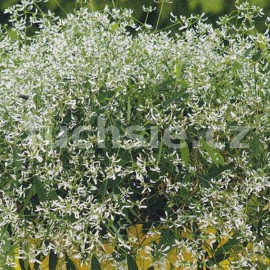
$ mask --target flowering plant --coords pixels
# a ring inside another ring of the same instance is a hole
[[[112,269],[135,269],[140,266],[138,256],[150,257],[150,267],[180,267],[218,269],[225,264],[231,269],[265,269],[269,264],[270,226],[269,186],[270,82],[269,23],[265,33],[258,33],[254,24],[255,18],[263,15],[262,10],[247,4],[238,4],[235,12],[219,20],[217,29],[206,23],[202,16],[188,18],[172,16],[173,23],[179,24],[179,33],[172,37],[166,32],[159,32],[135,23],[129,10],[105,10],[101,12],[90,12],[84,7],[62,19],[38,11],[38,1],[26,0],[9,10],[18,39],[10,38],[3,26],[0,30],[0,150],[0,225],[1,230],[0,247],[1,270],[14,268],[14,253],[24,269],[37,269],[44,257],[49,256],[50,269],[56,269],[57,263],[64,259],[68,269],[74,269],[72,258],[95,265],[109,264]],[[131,233],[132,225],[141,224],[144,238],[154,240],[145,246],[137,233]],[[40,29],[34,36],[27,35],[27,29],[33,24],[38,24]],[[169,257],[172,252],[176,254],[174,258]],[[108,246],[114,251],[108,253]]]

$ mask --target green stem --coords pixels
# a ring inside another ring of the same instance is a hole
[[[148,20],[149,15],[149,11],[148,11],[145,19],[144,24],[146,24]]]
[[[129,124],[130,123],[131,115],[131,103],[130,96],[128,96],[127,112],[127,123]]]
[[[163,147],[163,139],[162,137],[160,144],[159,151],[158,155],[157,164],[159,164],[161,158]]]
[[[161,16],[164,4],[164,1],[162,0],[161,4],[161,8],[160,9],[158,18],[156,26],[155,31],[157,31]]]

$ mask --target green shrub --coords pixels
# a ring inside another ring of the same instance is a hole
[[[211,269],[218,269],[218,263],[230,257],[232,269],[265,269],[267,255],[269,259],[270,229],[269,194],[270,74],[269,33],[258,34],[252,23],[263,11],[242,3],[231,15],[221,18],[217,29],[204,22],[203,17],[173,18],[181,30],[174,39],[168,33],[152,31],[149,26],[135,24],[129,10],[105,10],[101,13],[80,9],[63,20],[40,13],[25,16],[31,1],[24,1],[20,10],[13,10],[14,27],[20,39],[12,40],[2,26],[0,38],[0,95],[0,192],[1,258],[3,267],[14,264],[14,248],[18,247],[21,259],[36,263],[44,256],[55,253],[59,258],[78,252],[77,257],[88,262],[93,254],[101,251],[104,243],[112,243],[115,247],[113,258],[116,269],[123,269],[127,258],[137,252],[127,234],[127,227],[142,223],[146,236],[157,232],[163,235],[164,245],[150,245],[154,265],[162,265],[168,251],[177,246],[180,252],[175,266],[198,267],[206,265]],[[24,34],[30,23],[39,23],[40,31],[30,38]],[[185,248],[193,253],[194,262],[184,262],[181,251]],[[34,247],[29,244],[30,239],[40,239],[41,243]],[[218,247],[218,243],[226,237],[231,239],[222,247]],[[191,237],[185,238],[180,232],[191,230]],[[205,229],[215,229],[215,234],[206,233]],[[202,248],[207,244],[212,257]],[[233,19],[239,23],[237,27],[230,24]],[[98,259],[102,261],[107,256],[104,252]],[[136,30],[136,35],[130,35],[130,29]]]

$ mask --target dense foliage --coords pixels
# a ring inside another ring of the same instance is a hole
[[[149,24],[156,24],[158,17],[158,13],[162,8],[162,12],[160,20],[159,29],[163,28],[170,27],[170,30],[175,30],[170,23],[170,13],[172,12],[178,16],[180,15],[189,16],[192,14],[200,14],[205,13],[211,23],[215,24],[216,20],[218,20],[219,16],[230,13],[234,10],[235,0],[172,0],[126,0],[81,0],[77,1],[71,0],[49,0],[45,1],[40,1],[38,5],[43,11],[50,10],[61,17],[65,17],[67,13],[72,12],[74,8],[77,8],[81,5],[97,11],[103,10],[107,6],[110,8],[126,8],[134,10],[133,16],[139,21],[145,21],[146,17]],[[19,0],[6,0],[0,2],[0,23],[8,23],[9,14],[3,13],[5,9],[13,5],[22,2]],[[258,5],[267,13],[270,13],[270,2],[267,0],[249,0],[248,3]],[[264,20],[258,18],[256,23],[258,28],[261,31],[265,30]],[[144,7],[151,7],[154,8],[149,17],[144,11]],[[245,2],[245,0],[241,0],[241,2]]]
[[[2,270],[14,265],[14,253],[18,252],[22,264],[35,263],[35,268],[47,254],[52,258],[65,258],[68,266],[72,257],[91,263],[108,262],[117,269],[124,269],[134,263],[132,258],[143,251],[145,256],[151,257],[151,265],[165,269],[169,252],[177,251],[176,259],[170,264],[188,269],[206,266],[210,269],[220,269],[220,263],[226,261],[232,269],[265,269],[269,263],[270,227],[269,175],[270,85],[269,20],[265,22],[268,30],[263,34],[257,32],[252,22],[262,15],[262,9],[239,3],[235,12],[220,19],[217,30],[205,22],[203,17],[171,17],[181,30],[174,39],[164,32],[153,31],[150,24],[139,25],[134,22],[128,10],[107,10],[97,12],[81,9],[63,19],[37,12],[26,16],[24,11],[30,9],[32,1],[23,1],[23,5],[11,10],[14,27],[21,39],[12,39],[1,27],[0,42],[0,224],[1,232],[0,249]],[[145,247],[135,236],[130,238],[129,227],[142,223],[145,236],[156,240]],[[24,35],[29,23],[39,23],[41,31],[31,38]],[[114,249],[113,253],[106,252],[105,244]],[[130,35],[130,29],[136,30],[137,35]],[[230,23],[237,20],[237,27]]]

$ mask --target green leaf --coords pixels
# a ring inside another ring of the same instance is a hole
[[[19,259],[19,263],[22,270],[31,270],[31,268],[29,262],[29,258],[27,257],[23,258],[24,259],[20,258]],[[29,243],[27,243],[24,245],[20,247],[23,248],[24,252],[24,254],[28,254],[29,252]]]
[[[35,187],[33,184],[29,191],[25,200],[24,199],[24,203],[21,209],[20,214],[24,214],[23,213],[25,209],[32,197],[36,194]]]
[[[21,258],[20,257],[18,258],[19,260],[20,269],[22,270],[30,270],[32,269],[29,262],[29,257]],[[23,253],[25,254],[29,254],[30,247],[29,242],[26,242],[24,245],[20,246],[20,249],[19,248],[19,246],[16,252],[14,251],[16,250],[12,249],[13,251],[12,255],[16,254],[16,258],[18,254],[19,257],[20,255],[19,249],[20,250],[22,247],[24,251]]]
[[[268,264],[264,264],[260,262],[256,261],[257,267],[258,270],[269,270],[269,264],[267,265]]]
[[[51,190],[48,195],[48,198],[51,200],[58,200],[58,196],[56,192],[53,190]]]
[[[15,171],[20,171],[22,168],[22,163],[23,165],[21,158],[21,148],[17,147],[16,146],[13,150],[13,159]]]
[[[167,79],[161,83],[155,86],[155,89],[158,91],[162,91],[167,90],[171,87],[168,86],[172,86],[175,82],[175,79],[171,78],[169,78]]]
[[[40,268],[40,261],[42,261],[41,258],[41,254],[38,254],[36,257],[36,261],[35,262],[32,270],[39,270]]]
[[[207,263],[206,263],[208,267],[215,265],[227,259],[230,256],[227,254],[228,255],[220,254],[218,255],[217,255],[207,261]]]
[[[219,153],[221,152],[219,152],[216,150],[215,149],[215,154],[216,158],[218,161],[220,165],[225,166],[225,162],[224,157]]]
[[[0,235],[1,249],[5,252],[0,253],[0,265],[4,265],[4,263],[6,260],[6,256],[7,254],[11,256],[12,257],[14,257],[15,251],[15,247],[16,246],[12,245],[12,241],[10,239],[10,235],[8,231],[8,225],[6,225],[0,228]],[[14,270],[14,268],[10,269],[11,268],[4,269],[7,270]]]
[[[158,244],[155,249],[153,255],[154,259],[159,258],[162,256],[166,255],[164,254],[168,255],[171,250],[173,249],[175,242],[175,236],[172,236],[171,234],[171,230],[165,230],[164,232],[163,230],[162,236],[158,243]]]
[[[19,263],[21,270],[30,270],[31,268],[27,261],[28,260],[19,259]]]
[[[98,260],[95,255],[92,255],[91,264],[91,270],[102,270],[100,262]]]
[[[128,270],[138,270],[138,267],[135,261],[132,256],[128,254],[127,257]]]
[[[251,148],[251,153],[252,157],[257,157],[260,152],[260,140],[258,135],[255,135],[252,141]]]
[[[239,240],[235,238],[237,237],[235,235],[233,238],[229,239],[226,243],[221,246],[215,251],[215,255],[219,255],[228,253],[229,249],[230,250],[238,244]]]
[[[77,268],[72,260],[67,256],[65,257],[66,263],[66,270],[77,270]]]
[[[111,27],[111,31],[114,32],[115,32],[115,30],[119,27],[119,23],[118,22],[114,23]]]
[[[176,93],[175,93],[168,99],[164,102],[164,105],[168,105],[172,103],[180,103],[187,99],[188,95],[186,91],[188,85],[187,84],[184,80],[180,80],[177,85],[180,85],[182,89],[177,91]]]
[[[270,250],[266,250],[265,255],[270,261]]]
[[[157,246],[157,248],[158,250],[165,246],[168,242],[170,239],[170,232],[169,230],[165,230],[162,234],[162,236]]]
[[[122,210],[125,220],[131,225],[133,225],[133,224],[129,217],[130,217],[129,212],[130,211],[126,208]]]
[[[43,202],[47,200],[46,194],[42,183],[36,175],[33,179],[33,182],[35,189],[36,192],[40,201]]]
[[[6,257],[7,253],[11,258],[14,258],[14,254],[18,253],[16,251],[16,246],[11,244],[9,240],[6,241],[9,241],[8,245],[8,249],[2,249],[6,252],[4,254],[0,254],[0,263],[5,262],[6,262]],[[4,269],[7,270],[14,270],[14,267],[8,266],[6,265]],[[4,244],[5,246],[6,248],[6,243]],[[1,265],[1,266],[5,264],[4,263],[2,264]],[[2,257],[3,255],[3,259]]]
[[[263,34],[260,33],[258,36],[258,43],[261,50],[263,52],[266,50],[267,46],[267,42],[264,37]]]
[[[113,231],[118,238],[118,239],[122,239],[120,240],[124,241],[123,237],[124,236],[120,234],[118,230],[112,222],[110,226]]]
[[[248,49],[247,49],[245,53],[244,52],[244,57],[248,58],[249,57],[251,52],[252,52],[253,48],[252,47]]]
[[[189,84],[187,83],[189,82],[184,79],[182,79],[177,81],[177,85],[182,86],[180,87],[184,89],[182,90],[186,90],[187,89]]]
[[[135,209],[131,208],[129,209],[130,211],[133,215],[135,217],[139,220],[141,220],[141,219],[137,212],[133,210]]]
[[[209,259],[209,260],[207,263],[208,266],[212,266],[221,262],[225,260],[230,256],[229,251],[233,248],[235,248],[239,241],[236,237],[238,236],[236,235],[234,235],[234,237],[230,239],[224,244],[217,249],[214,254],[213,258]]]
[[[182,69],[183,65],[181,61],[179,59],[177,62],[176,69],[176,75],[175,73],[176,77],[175,87],[177,85],[177,81],[179,78],[182,72]]]
[[[239,240],[236,239],[236,234],[234,237],[230,239],[224,244],[216,250],[214,255],[207,263],[207,264],[209,267],[217,264],[225,260],[230,256],[229,251],[233,248],[238,244]]]
[[[153,266],[151,266],[146,270],[155,270]]]
[[[55,251],[51,250],[49,256],[49,270],[56,270],[58,260],[57,255],[53,252]]]
[[[202,139],[200,141],[204,149],[207,151],[208,155],[209,155],[216,166],[218,168],[219,168],[219,164],[220,165],[224,166],[225,164],[224,157],[215,149],[214,151],[212,148],[207,142]]]
[[[234,71],[237,72],[237,71],[242,69],[242,67],[241,63],[237,62],[234,62],[232,65]]]
[[[190,157],[188,145],[184,139],[181,139],[180,142],[180,149],[181,157],[187,167],[189,165]]]
[[[259,62],[260,58],[261,60],[262,50],[260,49],[259,48],[257,52],[252,58],[252,60],[255,62]]]
[[[201,143],[205,150],[207,151],[208,155],[209,155],[216,166],[219,167],[219,164],[215,156],[215,154],[212,148],[202,139],[201,138]]]

